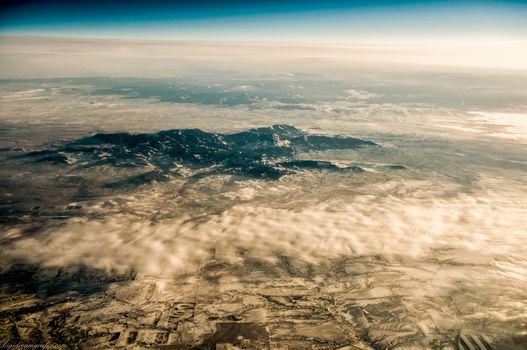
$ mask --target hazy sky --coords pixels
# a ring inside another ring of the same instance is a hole
[[[440,1],[399,0],[347,1],[332,0],[294,1],[242,1],[238,0],[218,1],[120,1],[116,0],[74,1],[59,0],[21,1],[7,0],[0,5],[0,78],[78,76],[175,76],[183,73],[242,70],[258,73],[316,72],[330,69],[338,74],[357,65],[384,67],[389,65],[498,68],[527,70],[527,1]],[[212,42],[231,42],[217,45]]]
[[[207,40],[284,41],[308,42],[313,41],[329,42],[366,41],[420,41],[464,39],[483,41],[515,41],[527,38],[527,1],[431,1],[405,0],[341,1],[337,0],[319,1],[275,1],[241,1],[237,0],[219,1],[125,1],[111,0],[80,1],[42,0],[38,1],[12,1],[2,2],[0,13],[0,34],[21,35],[46,35],[84,37]]]

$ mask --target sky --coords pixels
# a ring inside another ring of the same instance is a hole
[[[0,2],[0,78],[24,78],[76,76],[177,76],[185,74],[237,71],[258,74],[297,72],[340,75],[366,65],[384,69],[404,65],[406,70],[422,67],[527,70],[527,0],[469,0],[463,1],[441,0],[373,0],[369,1],[343,0],[284,1],[272,0],[181,1],[57,0],[8,0]]]
[[[135,0],[127,1],[65,1],[61,0],[13,1],[7,0],[0,5],[0,35],[25,35],[108,38],[164,39],[185,40],[222,41],[354,42],[420,42],[460,40],[500,42],[507,41],[524,41],[527,37],[527,1],[440,1],[399,0],[347,1],[332,0],[318,1],[241,1],[237,0],[219,1],[139,1]]]

